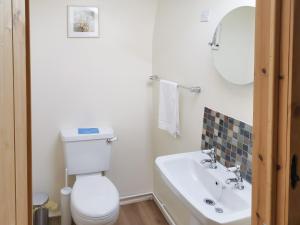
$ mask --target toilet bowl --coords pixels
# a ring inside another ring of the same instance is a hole
[[[71,211],[73,219],[76,225],[113,225],[117,221],[119,213],[119,193],[114,185],[106,176],[98,175],[78,175],[74,184],[71,196]]]

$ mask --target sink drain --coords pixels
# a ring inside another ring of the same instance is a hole
[[[204,201],[207,205],[214,206],[215,204],[215,202],[213,200],[209,199],[204,199]]]
[[[215,208],[215,211],[218,213],[223,213],[223,209],[221,208]]]

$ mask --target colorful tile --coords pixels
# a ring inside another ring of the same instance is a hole
[[[227,167],[235,166],[237,164],[241,164],[241,171],[242,177],[251,183],[252,179],[252,149],[253,143],[252,126],[228,116],[221,113],[205,107],[204,114],[203,122],[202,141],[201,147],[204,149],[215,147],[217,150],[217,158],[219,162],[223,165]]]

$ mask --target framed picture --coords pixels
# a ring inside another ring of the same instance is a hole
[[[99,11],[98,7],[86,6],[68,6],[68,37],[73,38],[84,38],[95,37],[99,37]]]

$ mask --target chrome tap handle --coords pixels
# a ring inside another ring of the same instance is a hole
[[[234,172],[240,172],[240,166],[241,168],[240,164],[235,165],[237,166],[227,168],[227,171],[232,172],[236,173]]]
[[[212,149],[208,149],[210,150],[201,150],[202,153],[207,154],[208,154],[208,155],[212,153],[212,151],[215,151]]]
[[[231,167],[227,169],[227,171],[232,172],[236,175],[236,178],[231,178],[226,180],[226,184],[228,184],[232,182],[236,183],[235,184],[235,188],[239,190],[243,190],[244,188],[242,175],[241,177],[241,166],[242,165],[238,164],[234,167]]]
[[[213,169],[216,169],[217,167],[216,151],[215,148],[212,148],[208,150],[201,150],[202,153],[209,155],[211,159],[209,160],[202,160],[201,163],[203,164],[207,162],[210,162],[210,166],[209,167]]]
[[[227,169],[227,171],[235,173],[235,174],[240,181],[242,181],[241,172],[240,173],[241,169],[241,165],[239,164],[238,163],[235,167],[231,167]]]
[[[211,150],[211,157],[214,162],[215,164],[217,160],[216,150],[217,149],[213,148]]]
[[[201,152],[210,156],[212,160],[212,161],[216,162],[216,152],[215,148],[212,148],[208,150],[201,150]]]
[[[215,148],[210,148],[212,149],[205,150],[201,150],[202,153],[210,155],[214,155],[215,156],[216,155],[216,151]]]
[[[237,178],[229,178],[224,182],[227,184],[229,184],[233,182],[238,182]]]

